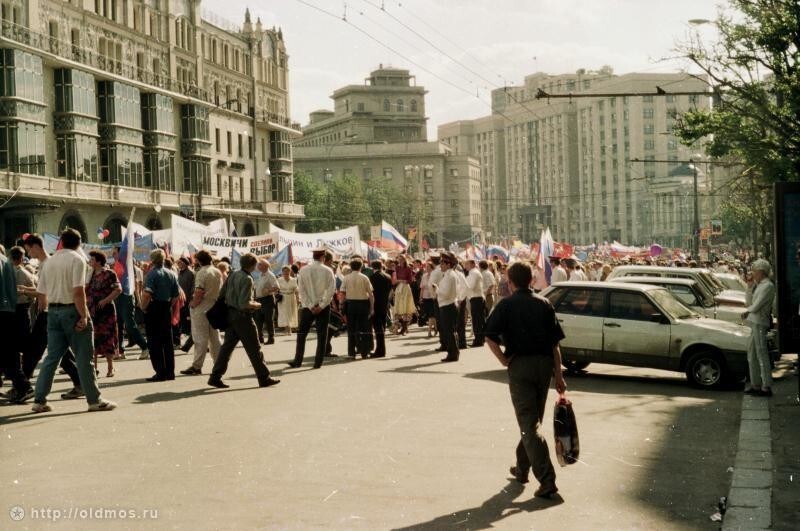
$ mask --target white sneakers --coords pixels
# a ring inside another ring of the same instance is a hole
[[[118,406],[115,402],[109,401],[101,398],[98,402],[89,405],[88,411],[92,412],[101,411],[109,411],[114,409]],[[52,412],[52,407],[46,403],[33,403],[32,412],[37,413]]]
[[[150,358],[148,349],[144,348],[141,353],[139,357],[140,360],[147,359],[149,359]]]
[[[52,407],[49,404],[45,403],[35,403],[32,407],[32,412],[37,413],[42,413],[52,411]]]

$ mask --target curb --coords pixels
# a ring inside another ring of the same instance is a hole
[[[747,395],[743,395],[741,421],[731,487],[728,496],[728,502],[721,529],[725,531],[770,529],[772,525],[772,496],[773,474],[772,444],[769,399]]]

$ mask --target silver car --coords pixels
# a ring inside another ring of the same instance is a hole
[[[691,384],[703,388],[714,388],[743,378],[747,371],[746,349],[751,329],[732,323],[703,317],[682,303],[663,287],[630,283],[580,281],[559,283],[541,292],[553,305],[566,337],[561,343],[564,365],[571,370],[583,369],[593,362],[654,368],[684,372]]]

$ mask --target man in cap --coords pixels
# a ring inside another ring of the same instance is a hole
[[[569,276],[566,270],[562,265],[563,261],[559,257],[555,256],[551,256],[549,257],[552,269],[551,279],[550,284],[552,285],[560,282],[564,282],[568,280]]]
[[[315,324],[317,335],[317,345],[315,357],[314,368],[320,368],[327,349],[329,333],[328,327],[330,320],[330,306],[335,290],[335,281],[333,271],[322,263],[326,252],[324,248],[317,248],[312,251],[313,262],[302,268],[298,274],[299,295],[301,306],[295,357],[288,365],[293,368],[301,367],[304,355],[306,338],[312,324]]]
[[[772,396],[771,384],[772,386],[771,366],[766,338],[771,322],[771,310],[775,296],[775,287],[768,277],[771,270],[770,263],[763,259],[757,259],[751,267],[754,281],[748,286],[747,295],[748,306],[741,316],[751,328],[751,334],[748,346],[748,360],[750,380],[750,386],[745,392],[749,394],[761,396]]]
[[[458,261],[452,253],[444,253],[441,257],[441,268],[443,275],[436,286],[437,299],[439,310],[439,317],[436,321],[439,325],[441,339],[448,355],[440,361],[444,362],[457,362],[460,354],[457,337],[458,305],[458,279],[457,274],[454,270]]]

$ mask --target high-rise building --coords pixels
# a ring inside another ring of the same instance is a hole
[[[616,76],[607,68],[594,72],[579,71],[574,74],[554,75],[539,73],[526,76],[524,85],[495,90],[492,95],[493,113],[489,117],[440,125],[437,136],[460,154],[471,154],[481,160],[485,230],[500,238],[516,237],[535,242],[543,226],[549,226],[556,239],[580,243],[616,241],[631,244],[687,245],[692,236],[693,172],[686,181],[686,161],[697,158],[697,149],[682,145],[672,133],[678,115],[690,109],[707,107],[711,99],[700,94],[707,90],[706,82],[683,74],[628,74]],[[705,195],[714,188],[712,167],[698,173],[702,218],[710,217],[714,201]],[[551,95],[598,95],[586,98],[536,99],[539,90]],[[662,96],[633,94],[656,94],[658,87],[666,93]]]
[[[0,216],[3,241],[8,244],[25,232],[55,232],[69,226],[78,229],[86,240],[93,241],[97,227],[109,229],[115,241],[133,206],[137,206],[136,221],[155,229],[169,226],[169,214],[178,213],[201,220],[232,216],[242,234],[265,232],[269,220],[290,228],[303,214],[302,207],[293,203],[291,137],[301,133],[289,121],[288,60],[281,30],[264,28],[259,20],[253,25],[248,11],[239,27],[201,10],[201,0],[94,0],[1,0],[0,57],[0,198],[6,197]]]
[[[367,180],[378,176],[387,178],[399,188],[405,189],[418,202],[417,209],[426,212],[431,223],[421,229],[432,246],[443,246],[482,237],[481,185],[478,159],[472,154],[456,154],[452,148],[439,142],[426,142],[425,88],[412,85],[413,78],[407,70],[382,67],[372,72],[363,85],[349,85],[333,92],[334,111],[321,110],[311,113],[309,124],[303,128],[303,137],[294,142],[295,171],[304,172],[321,181],[343,175],[352,175]],[[397,227],[402,231],[418,224],[418,216],[409,216],[407,226]]]

